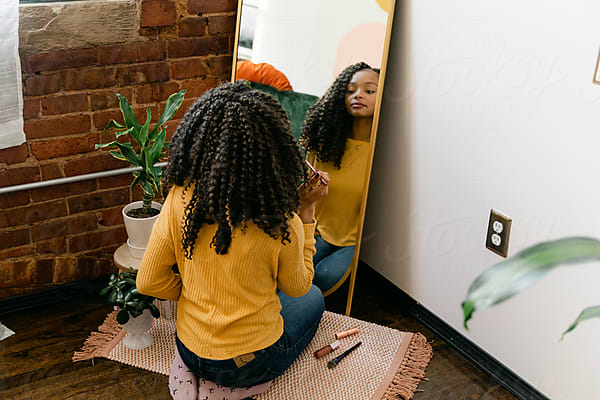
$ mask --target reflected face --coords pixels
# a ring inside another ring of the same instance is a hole
[[[373,117],[376,102],[379,74],[371,69],[366,69],[357,72],[353,75],[346,91],[345,102],[347,112],[354,118],[369,118]]]

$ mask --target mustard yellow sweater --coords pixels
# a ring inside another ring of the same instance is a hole
[[[370,143],[348,138],[340,169],[335,168],[332,162],[327,163],[316,161],[314,154],[309,154],[308,158],[315,168],[329,173],[330,180],[328,194],[317,202],[315,209],[316,229],[319,235],[328,243],[338,246],[348,246],[356,244],[361,202],[364,191],[364,182],[368,159],[370,152]]]
[[[138,292],[164,299],[179,300],[177,315],[177,335],[187,348],[202,358],[222,360],[263,349],[276,342],[283,332],[283,321],[280,313],[281,307],[276,291],[277,286],[283,293],[293,297],[304,295],[310,288],[314,273],[312,259],[315,252],[314,224],[304,224],[296,213],[289,223],[291,243],[282,244],[280,239],[273,239],[254,224],[249,223],[245,233],[238,229],[234,229],[231,245],[227,254],[219,255],[209,245],[216,231],[216,224],[205,225],[200,229],[191,260],[184,257],[182,242],[182,224],[186,201],[183,197],[183,187],[174,187],[169,193],[154,227],[137,276]],[[172,272],[172,267],[176,262],[179,268],[180,276]]]

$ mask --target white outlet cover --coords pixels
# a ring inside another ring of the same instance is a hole
[[[503,231],[504,227],[504,225],[499,221],[494,221],[492,227],[494,232],[495,232],[499,234]]]
[[[500,246],[501,242],[502,242],[501,237],[497,234],[496,233],[492,235],[491,238],[492,243],[496,246]]]

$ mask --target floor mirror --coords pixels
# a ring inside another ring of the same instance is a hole
[[[316,222],[318,234],[317,253],[326,255],[315,264],[315,282],[326,296],[338,289],[346,280],[350,278],[346,314],[350,313],[356,278],[370,175],[382,98],[394,11],[395,0],[307,0],[299,2],[292,0],[239,0],[233,60],[232,81],[245,78],[255,88],[268,92],[278,99],[288,114],[294,135],[307,150],[306,157],[316,163],[315,167],[329,173],[332,180],[329,190],[329,203],[317,204]],[[319,137],[325,130],[318,127],[336,125],[336,139],[329,138],[324,142],[336,144],[327,147]]]

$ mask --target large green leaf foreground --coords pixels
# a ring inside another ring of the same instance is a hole
[[[462,304],[464,319],[464,327],[468,329],[467,323],[472,317],[474,312],[502,302],[524,290],[543,277],[554,268],[563,265],[569,265],[594,260],[600,260],[600,241],[594,238],[580,237],[572,237],[541,243],[523,250],[504,261],[494,265],[479,275],[472,283]],[[600,306],[585,309],[563,334],[567,333],[576,327],[578,323],[586,319],[600,316]]]

